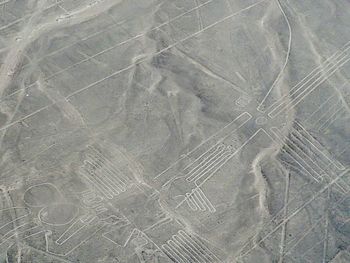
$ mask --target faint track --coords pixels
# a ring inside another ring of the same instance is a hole
[[[292,31],[289,20],[282,7],[280,3],[280,0],[276,0],[276,2],[287,24],[289,35],[288,45],[286,57],[283,65],[278,75],[272,84],[270,88],[266,94],[263,99],[259,104],[257,108],[258,111],[262,111],[263,104],[264,104],[266,100],[269,96],[272,90],[273,90],[280,80],[285,70],[288,63],[289,58],[291,49],[292,39]]]

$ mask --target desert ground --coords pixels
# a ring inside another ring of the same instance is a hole
[[[306,263],[349,263],[350,258],[350,0],[55,0],[0,0],[0,263]]]

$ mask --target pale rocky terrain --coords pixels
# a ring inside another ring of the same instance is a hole
[[[350,0],[46,0],[0,0],[0,263],[59,262],[110,263],[350,263],[350,35]]]

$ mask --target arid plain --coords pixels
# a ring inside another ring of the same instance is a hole
[[[0,0],[0,263],[80,262],[85,263],[349,263],[350,257],[350,0],[55,0]]]

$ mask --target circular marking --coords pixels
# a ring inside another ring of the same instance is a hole
[[[23,202],[24,200],[25,204],[31,207],[43,207],[58,201],[61,197],[61,195],[58,189],[53,184],[49,183],[42,183],[44,184],[40,184],[29,187],[25,192],[23,198]]]
[[[255,124],[262,125],[263,125],[267,123],[267,118],[263,116],[258,117],[255,121],[257,123]]]
[[[79,212],[79,208],[76,205],[68,203],[58,203],[42,208],[39,212],[38,217],[41,222],[47,225],[58,226],[60,226],[68,224],[74,220],[77,216]]]
[[[248,105],[251,99],[249,97],[245,96],[243,96],[239,97],[236,101],[236,105],[240,107],[244,107]]]

